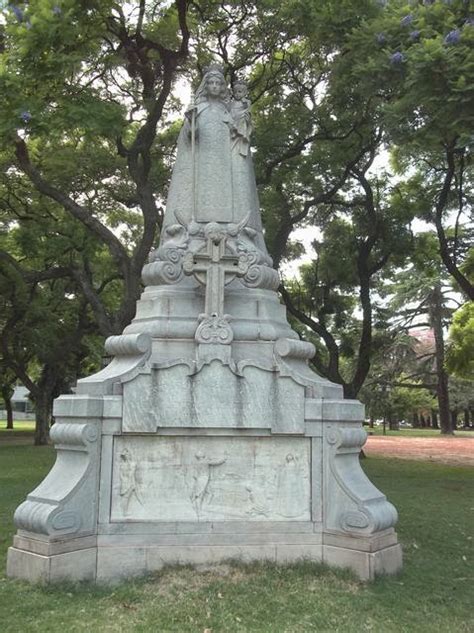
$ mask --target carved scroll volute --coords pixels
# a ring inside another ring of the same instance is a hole
[[[95,510],[97,503],[93,500],[98,494],[98,456],[100,448],[98,422],[79,423],[58,421],[51,429],[51,437],[57,450],[57,458],[53,468],[45,479],[16,510],[14,517],[15,524],[19,530],[52,538],[59,535],[93,534],[95,530]]]
[[[359,455],[362,447],[366,442],[367,434],[361,426],[355,425],[348,426],[328,425],[325,431],[326,444],[325,457],[325,468],[327,475],[327,501],[333,507],[337,506],[340,511],[327,527],[332,530],[339,530],[345,533],[368,535],[383,531],[393,527],[397,523],[398,516],[395,508],[377,488],[367,478],[360,465]]]

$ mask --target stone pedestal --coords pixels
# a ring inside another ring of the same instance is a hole
[[[58,397],[53,408],[56,421],[51,434],[57,450],[57,461],[49,475],[15,512],[18,531],[8,555],[8,575],[34,581],[83,580],[110,582],[154,571],[166,564],[210,563],[233,559],[285,562],[307,559],[353,569],[363,579],[372,579],[376,574],[397,572],[401,566],[401,552],[393,527],[397,519],[396,510],[366,477],[359,465],[359,452],[367,436],[362,427],[363,407],[357,401],[343,400],[341,388],[311,373],[306,362],[315,350],[296,338],[273,291],[244,292],[237,281],[225,300],[232,315],[235,340],[229,345],[202,345],[189,336],[180,338],[174,330],[194,333],[197,319],[188,306],[204,301],[199,287],[188,283],[174,303],[166,286],[146,289],[135,319],[125,335],[108,339],[107,350],[116,357],[104,371],[78,383],[76,394]]]
[[[213,65],[206,70],[180,134],[160,243],[143,270],[144,290],[133,321],[120,336],[108,338],[105,349],[113,359],[108,368],[78,383],[75,395],[61,396],[54,404],[55,423],[51,435],[57,449],[57,462],[47,477],[16,511],[15,521],[18,531],[8,556],[8,575],[35,581],[84,580],[111,582],[152,571],[171,563],[208,563],[234,559],[286,562],[307,559],[353,569],[363,580],[401,569],[401,552],[393,529],[398,517],[394,508],[364,475],[357,458],[367,436],[362,428],[363,408],[357,401],[343,400],[342,388],[317,376],[307,367],[315,346],[300,341],[287,322],[285,311],[278,298],[279,279],[265,246],[249,142],[250,126],[249,102],[235,99],[229,104],[223,71]]]

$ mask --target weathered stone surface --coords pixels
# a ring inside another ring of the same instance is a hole
[[[14,578],[18,578],[35,582],[46,583],[62,581],[74,582],[87,581],[94,581],[96,577],[96,566],[97,548],[87,549],[49,556],[44,556],[30,552],[10,547],[8,552],[7,567],[7,575]]]
[[[310,445],[307,439],[260,438],[130,438],[116,438],[114,449],[112,500],[112,521],[227,521],[231,520],[306,521],[310,519]]]
[[[143,270],[144,289],[134,319],[121,336],[110,337],[105,344],[112,361],[103,371],[79,381],[75,394],[57,398],[54,409],[56,421],[51,434],[59,456],[51,472],[19,507],[14,515],[18,533],[8,555],[7,575],[39,582],[89,580],[113,582],[159,569],[168,563],[205,564],[233,559],[284,562],[307,559],[352,569],[366,581],[378,574],[398,572],[402,555],[393,527],[397,520],[396,510],[366,477],[360,467],[358,455],[366,437],[361,425],[364,413],[361,403],[343,398],[342,387],[317,376],[307,365],[315,346],[301,341],[290,327],[276,291],[280,281],[264,243],[249,141],[251,130],[249,103],[242,89],[230,100],[221,69],[209,68],[185,116],[159,245]]]
[[[331,566],[349,569],[356,573],[361,580],[369,581],[380,575],[392,575],[398,573],[402,567],[402,552],[399,544],[370,553],[346,548],[324,545],[322,549],[323,553],[323,562]]]
[[[142,373],[124,385],[124,413],[123,432],[155,432],[159,427],[244,428],[271,429],[275,432],[303,434],[304,430],[304,387],[290,377],[280,376],[277,372],[260,368],[250,364],[240,369],[216,359],[199,367],[196,363],[177,361],[174,366],[157,368]]]

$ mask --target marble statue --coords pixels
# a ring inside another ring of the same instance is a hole
[[[315,374],[307,365],[316,349],[291,330],[277,293],[279,277],[265,246],[251,151],[252,126],[247,84],[238,79],[229,91],[222,67],[206,67],[201,83],[183,117],[160,242],[142,271],[144,287],[133,321],[121,335],[108,338],[104,348],[113,361],[99,373],[78,381],[74,394],[60,396],[54,403],[55,424],[51,432],[58,456],[52,471],[15,511],[16,536],[8,554],[7,575],[41,582],[90,580],[107,583],[156,570],[167,564],[212,563],[228,559],[294,561],[303,558],[352,569],[364,580],[401,569],[401,549],[394,529],[398,513],[384,495],[372,485],[359,466],[359,452],[367,436],[361,425],[364,415],[361,403],[343,398],[342,388]]]
[[[250,108],[250,101],[247,97],[248,91],[246,83],[242,81],[236,81],[233,85],[233,99],[230,107],[232,119],[231,135],[232,137],[232,149],[245,158],[249,157],[250,153],[250,139],[252,131]]]
[[[219,222],[237,225],[241,223],[261,232],[259,208],[252,157],[249,150],[250,132],[250,121],[249,102],[242,94],[241,83],[236,83],[234,88],[240,97],[231,100],[222,70],[218,67],[208,68],[192,102],[185,113],[185,120],[178,139],[177,154],[168,196],[164,225],[165,229],[177,223],[185,226],[191,223]]]

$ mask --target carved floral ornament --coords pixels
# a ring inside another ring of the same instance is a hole
[[[246,226],[235,234],[235,225],[226,226],[215,223],[211,223],[200,227],[198,233],[192,236],[188,227],[176,226],[168,227],[162,245],[150,254],[149,263],[143,269],[143,280],[146,285],[174,284],[181,281],[195,255],[203,251],[206,247],[205,237],[212,235],[213,242],[218,235],[225,239],[226,255],[239,256],[239,273],[246,267],[246,272],[242,275],[238,275],[245,286],[255,288],[266,288],[276,290],[279,285],[279,276],[277,271],[271,267],[272,263],[270,257],[256,248],[253,243],[253,230]],[[212,225],[213,233],[207,230],[208,225]],[[218,231],[214,230],[216,225],[220,227]]]

